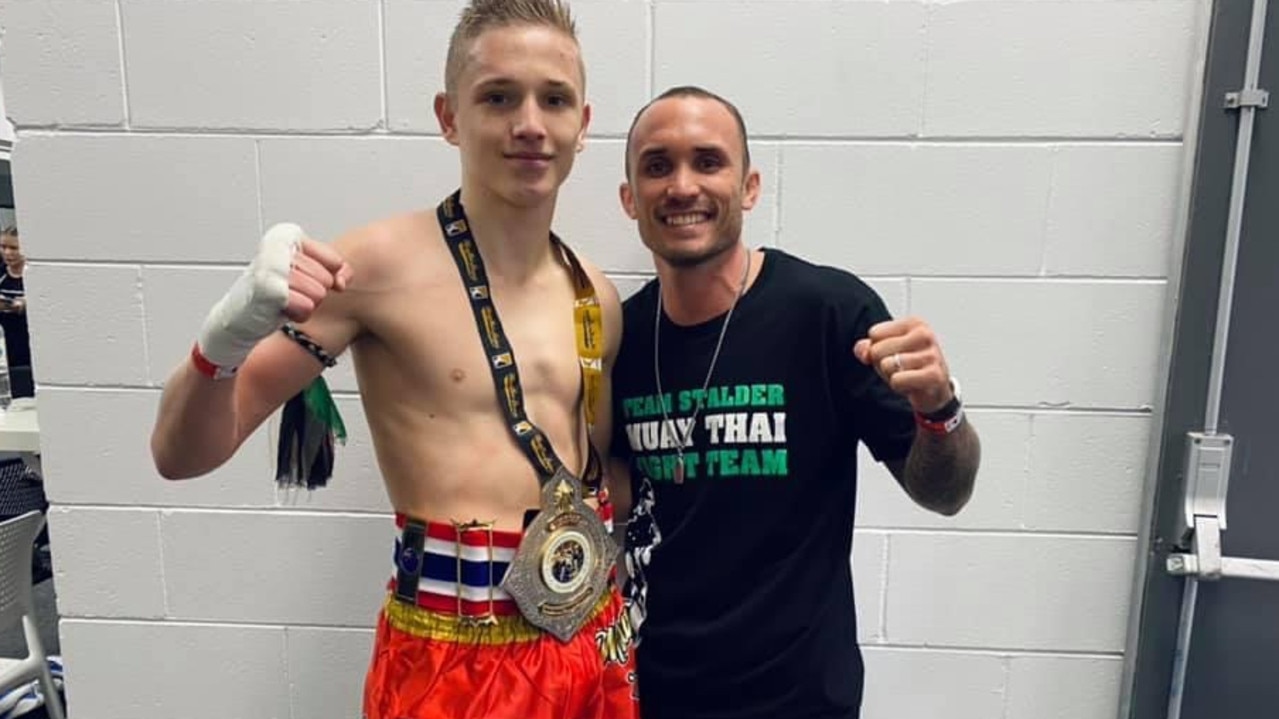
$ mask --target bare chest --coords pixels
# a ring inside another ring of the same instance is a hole
[[[444,413],[497,413],[500,394],[509,391],[494,384],[492,366],[507,360],[493,345],[505,346],[516,366],[523,403],[535,423],[541,421],[537,413],[556,415],[545,420],[559,422],[575,409],[581,384],[572,311],[573,294],[567,282],[541,284],[521,289],[493,285],[490,311],[477,313],[456,275],[436,272],[423,282],[410,284],[379,304],[375,322],[377,353],[393,387],[399,397],[416,396],[427,406]]]

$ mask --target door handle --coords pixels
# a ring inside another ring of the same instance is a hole
[[[1178,539],[1181,543],[1192,539],[1192,552],[1170,553],[1166,559],[1166,569],[1170,575],[1192,577],[1199,580],[1212,581],[1227,578],[1279,581],[1279,561],[1252,558],[1224,557],[1221,552],[1221,533],[1226,527],[1226,502],[1231,464],[1233,439],[1230,435],[1193,432],[1187,434],[1183,512],[1180,517]]]
[[[1271,560],[1231,557],[1221,557],[1219,569],[1215,577],[1209,577],[1200,565],[1198,557],[1192,554],[1176,554],[1168,556],[1167,567],[1169,574],[1181,576],[1194,576],[1199,579],[1230,578],[1249,579],[1267,581],[1279,581],[1279,561]]]

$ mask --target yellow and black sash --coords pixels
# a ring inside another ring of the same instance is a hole
[[[609,586],[609,573],[618,550],[599,515],[585,503],[587,484],[564,465],[541,430],[530,421],[525,411],[515,358],[492,301],[490,284],[457,191],[438,206],[437,217],[467,293],[502,409],[512,435],[539,475],[540,509],[526,514],[524,534],[500,585],[512,597],[527,621],[567,643],[583,628]],[[574,317],[577,350],[583,386],[587,434],[586,473],[602,474],[590,437],[602,382],[603,328],[601,308],[591,280],[571,251],[552,233],[549,239],[567,260],[575,288]]]

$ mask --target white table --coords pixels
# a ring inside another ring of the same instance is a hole
[[[30,453],[34,454],[40,452],[38,418],[35,398],[15,398],[7,410],[0,414],[0,451]]]

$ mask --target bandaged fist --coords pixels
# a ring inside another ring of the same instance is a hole
[[[862,363],[872,367],[893,390],[906,397],[916,411],[926,414],[940,410],[951,398],[950,373],[932,328],[920,318],[911,317],[879,323],[871,327],[867,337],[856,342],[853,348],[854,355]]]
[[[339,253],[330,246],[302,237],[293,255],[288,275],[288,296],[283,312],[286,317],[295,322],[305,322],[330,292],[345,290],[351,275],[351,269]]]
[[[275,225],[263,236],[256,256],[245,271],[208,314],[198,340],[199,349],[208,361],[221,368],[238,367],[257,343],[279,329],[287,319],[298,323],[307,320],[330,292],[344,290],[350,280],[351,268],[333,248],[308,239],[300,226],[285,223]]]

